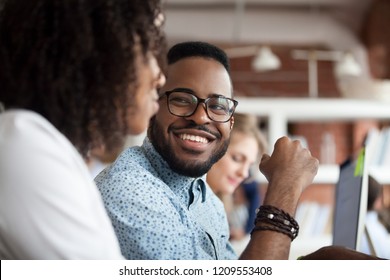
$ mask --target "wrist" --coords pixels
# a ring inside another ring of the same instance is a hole
[[[293,217],[283,210],[273,206],[269,205],[262,205],[257,209],[257,213],[255,222],[255,226],[251,233],[251,234],[256,231],[273,231],[281,233],[288,236],[292,242],[296,238],[299,232],[299,226],[297,222]]]
[[[272,205],[285,211],[289,212],[290,215],[294,215],[297,205],[302,193],[302,186],[296,183],[292,184],[287,182],[277,181],[279,182],[269,182],[263,204],[266,205]]]

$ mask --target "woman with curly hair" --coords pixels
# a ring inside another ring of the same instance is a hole
[[[160,69],[164,66],[165,48],[165,37],[161,29],[162,17],[160,0],[5,0],[0,13],[0,122],[0,259],[118,259],[122,257],[114,231],[102,203],[100,195],[89,174],[86,163],[92,150],[103,147],[105,152],[111,152],[122,146],[127,134],[139,134],[147,128],[150,119],[158,109],[158,97],[156,89],[164,84],[165,78]]]

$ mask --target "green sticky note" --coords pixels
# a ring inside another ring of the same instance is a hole
[[[354,173],[354,177],[361,176],[363,175],[364,161],[365,153],[365,148],[362,148],[360,152],[359,153],[357,160],[356,167]]]

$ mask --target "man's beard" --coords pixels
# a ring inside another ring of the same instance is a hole
[[[152,144],[156,150],[168,164],[173,171],[179,174],[190,177],[198,177],[202,176],[208,172],[214,163],[223,157],[227,150],[229,143],[229,139],[222,141],[220,146],[214,151],[209,159],[205,162],[190,162],[183,160],[175,154],[173,147],[170,146],[169,143],[164,143],[164,138],[160,136],[165,134],[164,133],[154,116],[150,122],[150,126],[148,131],[148,135]],[[194,128],[193,124],[190,128]],[[195,151],[193,155],[196,155]]]

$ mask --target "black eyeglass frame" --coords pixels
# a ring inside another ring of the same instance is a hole
[[[236,108],[238,104],[238,101],[221,95],[209,97],[205,99],[201,98],[200,98],[191,92],[190,92],[183,90],[182,90],[175,89],[164,92],[160,97],[166,96],[167,98],[167,106],[170,113],[175,116],[182,117],[189,117],[193,115],[196,112],[199,105],[201,103],[205,104],[205,110],[208,117],[210,119],[215,122],[221,123],[225,123],[229,121],[233,116]],[[193,96],[197,99],[197,103],[195,108],[194,108],[193,112],[187,115],[179,115],[172,112],[170,106],[169,100],[169,96],[175,92],[179,92],[186,93]],[[214,98],[221,98],[221,97],[233,102],[233,107],[231,111],[231,114],[227,120],[221,121],[215,120],[209,115],[207,102],[211,99]]]

